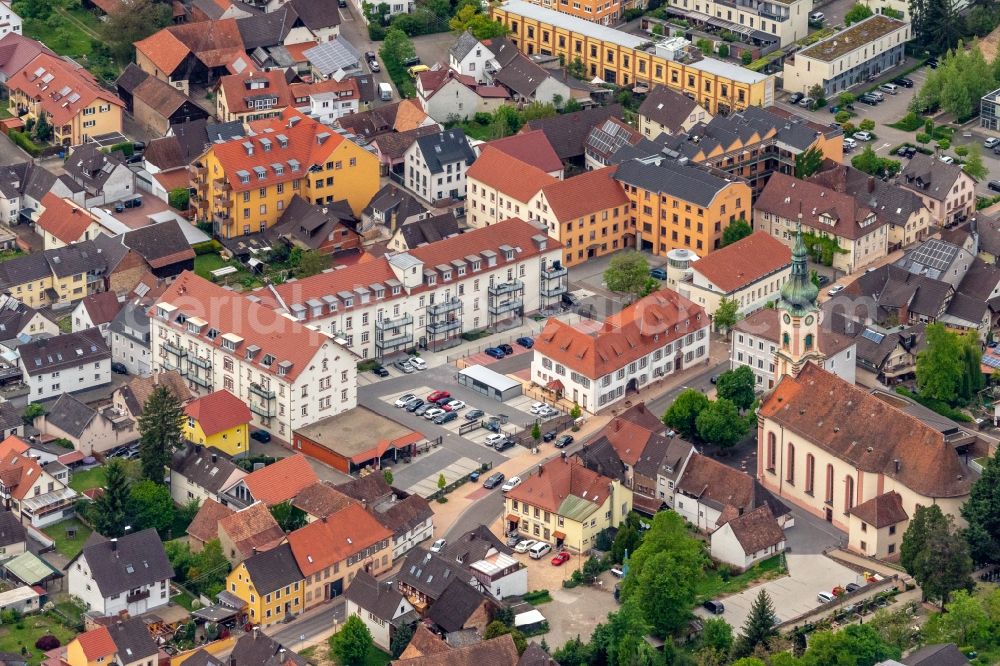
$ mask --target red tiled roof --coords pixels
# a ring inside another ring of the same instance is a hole
[[[579,498],[583,498],[599,507],[604,503],[609,493],[609,486],[613,480],[585,467],[575,458],[555,458],[540,467],[538,473],[527,478],[518,486],[507,494],[509,498],[527,503],[555,513],[566,498],[571,495]]]
[[[86,309],[92,323],[96,326],[101,324],[110,323],[118,314],[122,307],[117,298],[115,292],[100,292],[86,297],[82,302]]]
[[[308,58],[304,54],[304,52],[318,45],[317,41],[309,41],[301,43],[284,45],[289,54],[296,63],[304,63],[308,62]]]
[[[563,164],[548,140],[544,132],[540,130],[534,130],[491,141],[485,145],[499,150],[521,161],[532,165],[544,172],[549,173],[563,170]]]
[[[20,90],[33,99],[39,101],[45,112],[50,115],[52,124],[58,126],[66,123],[97,100],[102,100],[113,106],[124,107],[123,101],[114,94],[100,86],[88,71],[61,58],[45,53],[40,53],[5,83],[10,90]]]
[[[586,322],[570,325],[551,317],[543,330],[535,339],[535,352],[595,380],[620,368],[675,340],[708,326],[708,320],[702,308],[672,290],[662,289],[628,306],[618,314],[608,317],[604,323]]]
[[[10,435],[1,442],[0,443],[0,458],[6,458],[11,455],[17,455],[29,450],[30,446],[20,438],[14,435]]]
[[[292,382],[324,347],[335,356],[349,353],[328,337],[287,318],[270,308],[252,302],[186,270],[158,300],[157,304],[168,303],[176,307],[188,317],[200,317],[208,320],[208,325],[203,328],[201,342],[221,348],[226,333],[236,334],[243,340],[232,353],[244,355],[247,347],[255,345],[261,349],[254,358],[260,371],[279,376],[279,365],[286,361],[292,363],[283,376]],[[211,339],[207,336],[212,327],[223,334]],[[274,356],[274,362],[269,366],[262,365],[266,356]],[[174,316],[169,325],[178,327],[187,326],[177,323]],[[155,305],[150,311],[150,316],[157,316]]]
[[[84,233],[90,225],[97,221],[97,218],[73,202],[49,192],[45,194],[41,202],[43,211],[36,222],[36,225],[67,245],[72,244],[82,239]]]
[[[97,628],[77,635],[76,639],[80,645],[88,661],[96,661],[99,659],[108,657],[115,654],[117,650],[116,646],[107,627],[101,626]]]
[[[262,502],[269,506],[293,499],[303,489],[319,480],[305,456],[301,454],[295,454],[255,471],[243,478],[254,499]]]
[[[190,49],[172,32],[167,29],[163,29],[134,44],[136,51],[144,55],[161,71],[168,75],[172,74],[183,61],[185,57],[191,53]]]
[[[224,19],[212,21],[202,21],[169,26],[134,44],[137,52],[144,54],[158,69],[168,75],[172,74],[183,61],[186,56],[193,53],[206,66],[211,68],[229,66],[239,57],[247,59],[242,38],[235,19]]]
[[[764,277],[789,266],[791,261],[791,251],[788,246],[764,231],[755,231],[751,235],[714,252],[692,264],[692,269],[698,272],[727,294],[747,286]]]
[[[460,74],[449,68],[440,68],[442,69],[425,71],[418,74],[418,83],[428,98],[449,80],[453,79],[470,88],[475,88],[476,84],[475,78],[471,76]]]
[[[263,502],[258,501],[246,508],[223,517],[218,522],[218,530],[225,532],[244,558],[249,557],[256,552],[268,550],[282,544],[286,535]]]
[[[321,481],[304,488],[294,499],[293,503],[296,507],[317,518],[323,518],[341,510],[348,505],[354,502],[352,498]]]
[[[10,491],[11,496],[17,499],[23,499],[31,490],[35,481],[42,477],[43,471],[36,458],[31,458],[24,455],[10,453],[0,458],[0,480]]]
[[[208,542],[218,537],[219,521],[235,513],[233,509],[223,505],[211,498],[207,498],[202,504],[186,531],[189,535],[202,542]]]
[[[761,404],[759,413],[766,421],[770,420],[846,462],[860,471],[881,474],[926,497],[961,497],[970,493],[971,475],[964,469],[954,448],[947,444],[942,433],[910,415],[811,363],[807,363],[797,377],[785,376]]]
[[[779,544],[785,540],[785,535],[767,504],[762,504],[753,510],[733,518],[727,522],[745,554],[749,555]]]
[[[254,110],[248,104],[248,99],[257,96],[267,94],[276,95],[277,101],[273,107],[278,109],[290,106],[291,100],[289,86],[285,78],[285,72],[279,67],[266,72],[259,72],[247,69],[243,73],[226,75],[220,78],[219,83],[220,91],[224,96],[227,109],[231,113],[237,114],[250,112]],[[263,83],[262,87],[247,87],[251,81],[257,86]]]
[[[206,437],[249,423],[252,418],[248,405],[226,389],[222,389],[194,400],[185,407],[185,414],[196,421],[201,427]]]
[[[613,178],[618,166],[611,166],[586,172],[574,177],[547,185],[542,189],[549,205],[559,222],[569,221],[615,207],[628,205],[630,201],[621,184]]]
[[[902,498],[898,492],[892,491],[877,496],[852,508],[850,512],[863,521],[878,529],[906,521],[910,518],[902,505]]]
[[[288,540],[297,563],[303,575],[307,577],[373,545],[392,537],[392,533],[384,527],[362,507],[358,504],[352,504],[325,519],[317,520],[288,534]]]
[[[479,157],[466,172],[467,179],[473,179],[515,200],[526,204],[544,185],[559,182],[547,173],[500,150],[486,146]]]
[[[422,262],[425,270],[487,250],[497,252],[496,267],[488,268],[484,259],[479,271],[473,271],[470,264],[466,269],[466,276],[495,272],[507,265],[542,254],[532,237],[545,234],[535,226],[516,217],[412,249],[406,253]],[[303,304],[310,299],[316,299],[376,283],[382,283],[397,278],[389,263],[389,254],[366,261],[361,261],[341,269],[276,286],[275,290],[286,305]],[[267,289],[253,292],[265,304],[274,307],[281,307]],[[522,250],[515,253],[513,260],[507,261],[499,248],[505,244]],[[556,240],[547,238],[545,252],[562,249]],[[432,286],[420,285],[410,290],[411,294],[436,289],[441,285]],[[311,309],[306,309],[306,322],[312,317]],[[393,298],[387,289],[385,301]],[[337,312],[346,311],[341,302]],[[361,306],[359,299],[355,298],[355,307]]]
[[[633,467],[640,458],[650,438],[655,434],[665,432],[666,428],[661,421],[646,408],[645,403],[640,402],[616,416],[612,421],[593,437],[594,442],[603,437],[609,441],[621,460],[626,464]]]
[[[305,178],[311,165],[325,163],[329,155],[348,138],[288,107],[279,117],[256,122],[251,125],[257,136],[238,138],[209,147],[222,166],[228,182],[236,192],[249,191],[274,184]],[[236,173],[241,170],[248,172],[250,178],[244,183]],[[264,178],[259,178],[254,167],[264,168]],[[279,164],[284,168],[280,175],[273,169],[273,164]],[[297,170],[292,170],[289,160],[296,160],[299,165]],[[281,146],[279,134],[287,138],[287,146]],[[270,150],[264,151],[264,139],[270,140]],[[252,154],[248,154],[246,144],[252,144]],[[328,136],[321,143],[318,138],[324,134]]]
[[[774,173],[753,206],[754,211],[758,210],[790,220],[800,220],[804,226],[836,236],[854,240],[870,234],[887,222],[875,216],[874,221],[862,226],[874,212],[866,206],[860,205],[854,197],[823,186],[815,182],[799,180],[788,174]],[[821,220],[824,214],[834,220],[833,226]]]

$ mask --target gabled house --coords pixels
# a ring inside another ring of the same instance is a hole
[[[86,195],[85,203],[87,207],[108,205],[121,200],[135,197],[137,193],[135,173],[129,169],[122,152],[103,153],[98,143],[89,143],[74,149],[66,161],[64,167],[66,175],[72,180],[85,189]]]
[[[278,68],[267,71],[257,71],[247,69],[240,73],[223,76],[216,85],[216,116],[224,122],[236,121],[245,123],[251,121],[275,117],[291,104],[291,94],[285,72]]]
[[[448,544],[442,556],[449,558],[462,565],[471,576],[467,582],[475,588],[498,601],[511,596],[518,596],[526,594],[528,590],[528,574],[526,566],[513,556],[513,551],[503,543],[485,526],[480,526],[467,532]]]
[[[537,130],[520,133],[487,142],[479,147],[480,155],[488,147],[498,150],[520,161],[531,165],[553,177],[560,180],[564,178],[564,165],[543,131]]]
[[[305,584],[305,577],[298,567],[290,545],[286,543],[271,549],[257,553],[236,565],[227,577],[226,591],[242,600],[246,605],[246,609],[250,622],[256,625],[266,626],[280,622],[293,615],[297,615],[303,611],[303,591]]]
[[[510,61],[497,71],[492,73],[492,81],[509,92],[513,102],[520,104],[529,104],[535,102],[546,104],[555,103],[555,99],[568,100],[572,95],[571,88],[563,81],[548,70],[540,66],[524,55],[519,55]]]
[[[169,26],[136,43],[136,63],[143,71],[168,83],[187,95],[191,84],[210,84],[227,73],[237,73],[240,69],[237,63],[241,61],[245,67],[248,61],[237,20],[233,18],[182,24]]]
[[[434,640],[432,633],[419,624],[414,639],[404,652],[400,659],[393,662],[393,666],[462,666],[472,664],[488,664],[492,666],[537,666],[536,662],[525,662],[523,656],[519,658],[518,651],[509,633],[493,639],[460,645],[453,648],[440,639]],[[523,655],[530,657],[529,652],[533,654],[532,643]],[[419,648],[413,645],[419,641]]]
[[[408,223],[431,215],[431,211],[418,201],[412,194],[390,181],[376,193],[363,211],[361,224],[359,231],[367,236],[370,234],[387,235],[391,236],[400,227]]]
[[[223,389],[197,398],[183,407],[186,418],[183,428],[185,439],[198,445],[214,448],[233,458],[247,455],[249,451],[249,424],[251,417],[250,408],[230,392]]]
[[[503,87],[478,84],[475,78],[447,68],[420,72],[417,78],[417,99],[425,113],[438,123],[445,123],[450,118],[456,117],[463,119],[471,117],[478,113],[492,113],[509,101],[510,95]]]
[[[9,32],[0,39],[0,83],[4,83],[38,55],[42,53],[46,53],[58,57],[53,51],[40,42],[14,32]]]
[[[900,186],[915,193],[930,211],[931,219],[943,228],[962,221],[975,213],[976,197],[975,193],[976,179],[967,174],[959,164],[946,164],[936,157],[918,153],[904,165],[897,181]]]
[[[227,489],[222,499],[225,503],[246,506],[258,501],[270,506],[292,500],[301,491],[319,480],[305,456],[301,454],[294,454],[255,471],[242,478],[234,485]]]
[[[136,121],[159,136],[165,135],[171,125],[198,120],[207,119],[210,114],[181,91],[163,80],[144,71],[134,63],[130,63],[116,81],[118,93],[125,103],[126,111],[132,114]]]
[[[746,513],[730,518],[710,535],[712,558],[728,564],[740,571],[746,570],[758,562],[785,551],[786,538],[784,531],[777,523],[769,505],[764,504]]]
[[[449,50],[449,59],[448,64],[450,69],[475,78],[478,83],[484,84],[488,82],[489,71],[488,67],[490,62],[495,56],[489,48],[472,35],[471,31],[465,30],[458,38]]]
[[[92,293],[104,290],[104,277],[108,264],[93,241],[83,241],[72,245],[16,257],[0,264],[0,292],[8,293],[31,307],[38,308],[49,305],[68,304],[81,299]]]
[[[146,377],[152,373],[148,309],[152,304],[165,290],[167,285],[150,273],[146,273],[139,280],[135,288],[129,292],[121,309],[109,325],[109,339],[112,355],[112,362],[122,363],[130,374]]]
[[[24,379],[29,388],[31,401],[41,401],[58,396],[65,392],[75,392],[111,383],[111,352],[98,328],[31,341],[18,347],[19,360]]]
[[[396,588],[394,583],[390,581],[382,583],[366,572],[359,572],[345,593],[347,617],[356,616],[363,621],[370,633],[375,644],[384,651],[390,651],[392,638],[401,627],[414,623],[417,618],[412,605]]]
[[[301,196],[295,195],[290,201],[275,226],[267,232],[277,240],[305,250],[315,250],[325,255],[334,255],[344,252],[359,250],[362,244],[361,236],[354,230],[355,218],[350,206],[344,199],[323,205],[311,204]]]
[[[103,453],[138,440],[140,436],[136,421],[124,414],[120,413],[112,406],[95,409],[82,402],[69,393],[63,393],[48,410],[37,420],[36,425],[43,435],[65,439],[72,443],[74,449],[88,456]]]
[[[124,620],[116,620],[106,626],[100,625],[88,631],[79,634],[61,650],[59,663],[68,666],[91,666],[108,663],[124,666],[153,666],[158,660],[159,648],[150,633],[144,620],[136,617]]]
[[[394,251],[405,252],[421,246],[431,244],[443,239],[460,234],[462,231],[453,213],[448,212],[442,214],[411,221],[396,228],[389,241],[388,247]]]
[[[153,391],[160,385],[166,386],[177,398],[184,405],[192,396],[182,376],[174,370],[156,373],[147,377],[134,377],[127,383],[115,390],[112,395],[112,404],[117,410],[133,419],[137,419],[141,414],[146,403]]]
[[[456,128],[435,134],[419,137],[406,152],[404,181],[407,188],[425,200],[432,203],[447,199],[460,199],[466,196],[466,171],[476,160],[476,154],[463,130]]]
[[[110,324],[121,311],[122,306],[114,292],[100,292],[88,296],[78,303],[72,312],[72,331],[77,332],[93,328],[99,329],[103,337],[107,342]]]
[[[105,232],[98,217],[69,199],[61,198],[49,192],[41,201],[41,211],[34,223],[36,232],[43,238],[43,249],[48,250],[67,246],[81,241],[92,240]]]
[[[27,551],[26,530],[11,510],[0,511],[0,561],[4,561]]]
[[[23,522],[28,521],[33,527],[40,528],[60,521],[72,514],[72,508],[79,496],[75,491],[68,487],[68,476],[65,467],[60,465],[61,470],[51,468],[55,463],[42,464],[37,458],[28,456],[28,445],[16,437],[10,436],[0,444],[0,502]]]
[[[428,501],[415,493],[409,493],[390,486],[380,474],[371,474],[336,486],[336,491],[343,496],[360,503],[380,524],[392,533],[392,559],[396,560],[404,555],[411,549],[433,536],[434,525],[433,520],[434,514]],[[327,511],[327,517],[333,512]],[[296,502],[302,499],[301,494]],[[308,512],[313,512],[303,507]]]
[[[461,579],[453,579],[447,585],[426,614],[426,618],[433,622],[439,629],[447,634],[472,630],[478,634],[482,634],[499,609],[499,604],[472,585]]]
[[[25,335],[33,337],[42,334],[53,336],[60,334],[58,325],[39,311],[28,306],[19,300],[9,295],[3,294],[0,298],[0,339],[10,339]]]
[[[234,566],[258,553],[272,549],[285,542],[285,533],[265,505],[258,502],[247,507],[218,518],[216,538],[219,539],[224,554]]]
[[[169,600],[169,583],[175,573],[167,557],[162,542],[154,529],[147,529],[110,540],[94,533],[80,552],[66,566],[69,593],[82,600],[89,611],[101,616],[112,616],[124,612],[135,616],[167,604]]]
[[[109,265],[108,290],[123,296],[137,289],[140,283],[151,273],[154,280],[146,282],[152,286],[161,287],[154,279],[163,280],[164,284],[169,284],[185,271],[193,270],[195,253],[176,219],[167,220],[135,229],[115,236],[101,236],[95,243],[106,257]]]
[[[511,156],[507,153],[487,145],[466,172],[468,199],[468,221],[473,228],[488,226],[512,217],[532,219],[534,211],[530,209],[530,203],[539,191],[548,185],[561,182],[535,166]]]
[[[647,139],[654,140],[662,133],[673,134],[690,131],[696,124],[710,122],[713,116],[690,97],[664,85],[655,85],[646,96],[637,112],[639,132]]]
[[[337,121],[337,125],[354,135],[362,145],[383,134],[407,132],[422,127],[432,126],[441,129],[424,111],[417,100],[406,99],[352,115],[340,117]]]
[[[309,523],[287,535],[291,550],[305,581],[304,608],[308,609],[337,597],[350,587],[356,575],[362,572],[377,576],[391,570],[393,563],[391,544],[392,532],[384,527],[358,503],[352,503],[331,515]]]
[[[220,451],[195,445],[189,444],[184,448],[173,453],[170,465],[170,484],[172,499],[179,505],[183,506],[192,501],[200,501],[206,503],[210,500],[219,501],[226,490],[248,474]]]

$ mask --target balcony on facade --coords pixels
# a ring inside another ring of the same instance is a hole
[[[513,293],[523,293],[524,285],[522,281],[518,280],[512,280],[512,281],[496,284],[489,284],[488,293],[491,298]]]
[[[131,604],[146,599],[150,597],[150,592],[147,588],[126,595],[126,603]]]
[[[405,349],[413,345],[414,338],[413,327],[413,317],[409,313],[402,316],[377,320],[375,324],[375,340],[376,356],[381,358],[386,354]]]
[[[268,403],[263,403],[254,401],[250,401],[249,405],[251,412],[263,418],[268,419],[276,417],[276,408]]]
[[[265,388],[259,384],[255,383],[251,383],[249,389],[250,395],[258,398],[263,401],[269,402],[275,399],[276,395],[274,391]]]
[[[193,372],[189,372],[186,376],[187,379],[198,386],[207,390],[211,390],[213,386],[212,378],[208,377],[203,377]]]
[[[198,356],[192,355],[188,357],[188,361],[191,365],[199,367],[207,370],[211,370],[212,366],[210,359],[200,357]]]
[[[543,299],[549,299],[561,296],[568,291],[568,270],[557,260],[553,265],[547,268],[542,268],[540,275],[540,294]]]
[[[463,305],[462,301],[457,298],[452,298],[451,300],[436,304],[430,305],[427,308],[427,313],[429,317],[433,318],[447,314],[462,309]]]

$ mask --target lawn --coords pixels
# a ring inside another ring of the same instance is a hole
[[[215,253],[208,253],[196,256],[194,264],[195,273],[207,280],[214,281],[211,272],[220,268],[231,266],[238,269],[237,273],[224,276],[220,281],[224,284],[243,283],[250,279],[257,283],[253,286],[259,286],[259,282],[257,282],[255,277],[245,270],[242,265],[235,261],[226,261],[219,255]]]
[[[42,661],[45,654],[34,646],[37,639],[44,635],[50,634],[56,636],[64,645],[75,637],[76,632],[66,627],[54,615],[27,615],[17,624],[0,626],[0,652],[19,654],[23,646],[28,650],[27,661],[33,666],[38,666]]]
[[[478,123],[473,120],[466,120],[457,124],[457,127],[461,128],[465,133],[469,137],[485,141],[493,140],[491,125]]]
[[[102,466],[97,466],[90,469],[73,473],[69,484],[71,488],[81,493],[86,490],[103,487],[105,482],[105,468]],[[139,477],[139,460],[128,460],[124,462],[128,474],[133,480]]]
[[[44,533],[55,541],[55,547],[58,552],[68,558],[72,558],[81,551],[84,544],[93,530],[74,518],[57,523],[43,529]],[[76,528],[75,537],[71,539],[67,535],[67,528]]]
[[[194,611],[193,605],[194,597],[190,594],[184,591],[179,591],[177,595],[172,596],[170,600],[180,605],[189,611]]]
[[[757,583],[784,576],[787,572],[782,555],[777,555],[755,565],[742,574],[731,576],[726,580],[716,571],[711,572],[697,582],[696,587],[697,603],[700,604],[705,601],[719,596],[737,593]]]

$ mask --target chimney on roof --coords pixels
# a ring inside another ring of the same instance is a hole
[[[874,176],[869,176],[867,180],[867,189],[868,193],[873,193],[875,188],[875,180]]]
[[[538,469],[538,473],[540,477],[543,474],[544,470],[544,466],[540,464]]]
[[[258,550],[256,546],[253,546],[252,549],[252,554],[255,555],[257,554]]]
[[[362,497],[361,503],[362,501],[362,506],[365,510],[367,507],[367,499],[363,498]]]
[[[898,459],[894,459],[895,471],[897,473],[899,473],[901,464],[900,459],[896,458]]]
[[[212,463],[216,463],[218,458],[216,453],[212,453],[211,457]]]

